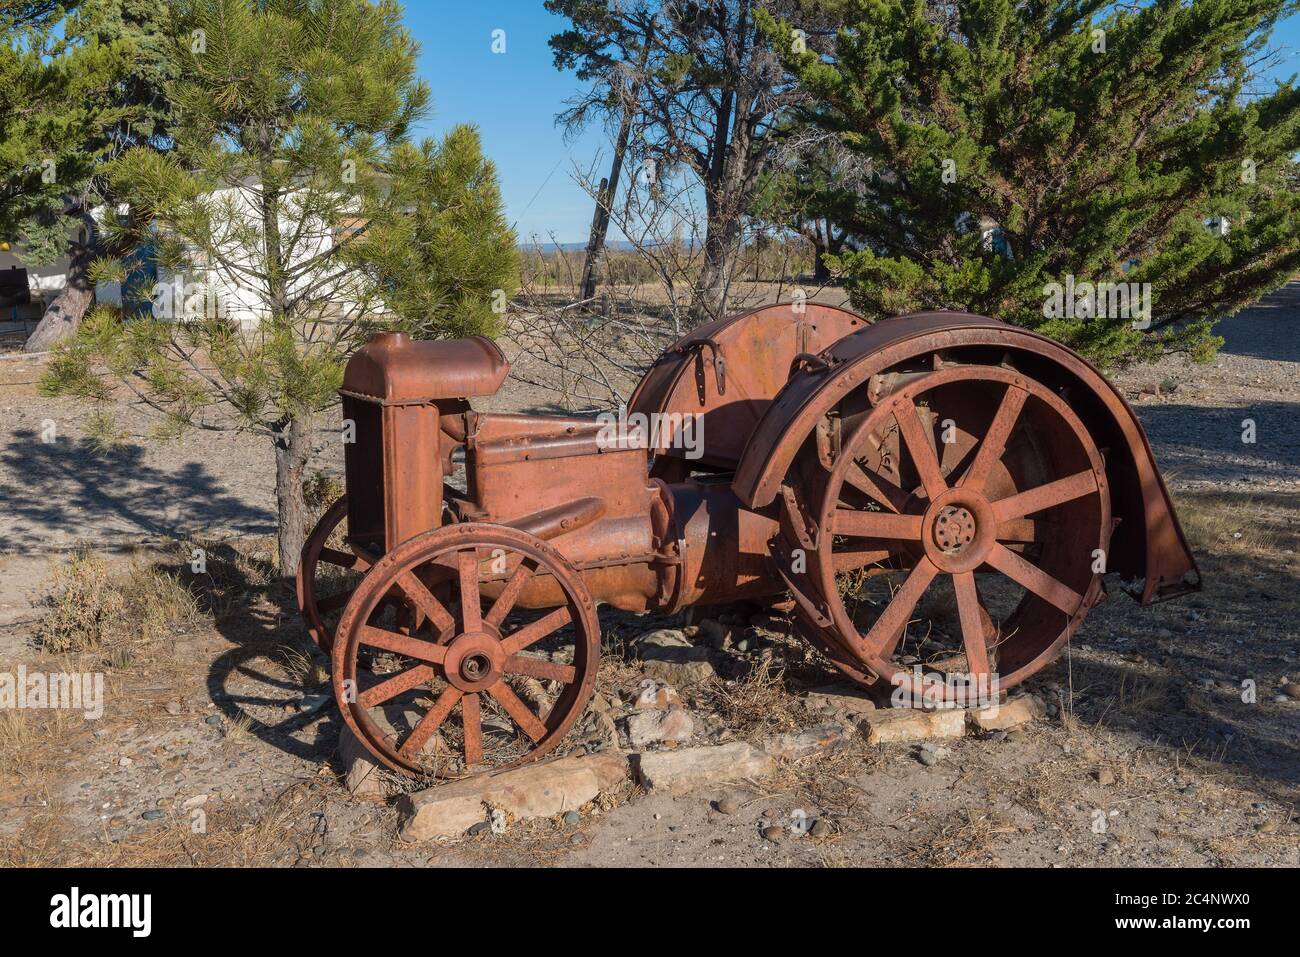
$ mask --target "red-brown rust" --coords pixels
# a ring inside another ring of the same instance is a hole
[[[929,312],[873,324],[841,309],[812,303],[765,307],[696,329],[663,355],[635,390],[629,416],[701,417],[700,448],[653,447],[662,431],[618,431],[591,417],[475,413],[468,399],[497,391],[509,369],[499,350],[485,339],[418,343],[398,334],[380,334],[350,360],[341,393],[355,441],[345,446],[347,497],[332,507],[308,540],[299,577],[299,601],[314,639],[333,650],[336,688],[347,722],[388,767],[415,774],[441,729],[461,727],[456,771],[492,763],[479,709],[485,693],[510,717],[525,749],[516,764],[549,751],[585,706],[599,641],[595,602],[639,613],[792,593],[793,616],[803,634],[844,674],[867,687],[899,683],[895,652],[916,601],[932,580],[950,578],[969,673],[1004,672],[1004,688],[1049,662],[1100,595],[1100,576],[1086,566],[1095,551],[1108,553],[1109,570],[1143,580],[1140,601],[1168,597],[1197,586],[1196,571],[1140,424],[1120,395],[1087,363],[1055,342],[983,317]],[[845,610],[837,575],[908,575],[869,626]],[[1003,574],[1026,590],[1010,620],[1018,637],[1001,638],[974,574]],[[387,739],[368,711],[413,695],[426,702],[426,717],[400,741]],[[349,702],[345,682],[367,676],[361,649],[367,646],[413,662]],[[534,712],[504,681],[508,673],[562,689],[551,713]],[[520,655],[517,649],[576,627],[574,660]],[[317,571],[327,563],[362,577],[320,596]],[[455,452],[464,449],[466,490],[446,485]],[[952,416],[956,435],[950,448],[936,444],[942,417]],[[330,536],[342,525],[345,547],[329,547]]]

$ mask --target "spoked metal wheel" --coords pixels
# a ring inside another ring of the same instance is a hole
[[[335,627],[362,574],[370,567],[370,562],[348,543],[343,533],[347,512],[347,499],[345,495],[337,500],[324,514],[305,542],[296,579],[298,604],[312,638],[322,650],[328,652],[332,649]]]
[[[344,720],[382,763],[399,772],[447,777],[515,766],[536,760],[556,747],[585,708],[594,686],[599,654],[599,627],[593,600],[579,575],[556,550],[529,534],[499,525],[467,523],[449,526],[411,539],[377,562],[358,586],[340,619],[333,654],[333,688]],[[381,607],[384,601],[396,607],[389,613]]]
[[[1058,395],[1015,371],[1001,366],[961,365],[916,377],[906,386],[869,404],[841,409],[841,443],[831,463],[805,462],[801,487],[817,505],[811,509],[817,544],[806,577],[824,619],[818,637],[837,653],[830,656],[849,676],[843,660],[858,663],[865,673],[919,696],[924,690],[913,686],[913,667],[947,675],[945,698],[969,694],[968,683],[1009,689],[1053,660],[1097,599],[1111,528],[1110,502],[1102,457],[1081,421]]]

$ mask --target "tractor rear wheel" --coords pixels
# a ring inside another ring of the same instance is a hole
[[[804,629],[845,674],[900,689],[912,700],[967,700],[1016,685],[1055,659],[1098,599],[1111,530],[1110,499],[1102,454],[1064,398],[1011,368],[986,365],[941,365],[906,375],[897,391],[870,399],[849,397],[835,412],[836,441],[806,450],[799,463],[796,496],[805,503],[806,539],[815,544],[802,575],[792,576],[821,624],[803,615]]]

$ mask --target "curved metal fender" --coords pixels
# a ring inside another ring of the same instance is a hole
[[[791,364],[800,353],[816,353],[867,325],[861,316],[835,306],[809,302],[798,304],[786,303],[755,308],[696,328],[664,352],[639,383],[629,402],[629,414],[699,416],[700,434],[708,437],[694,466],[734,471],[748,438],[772,400],[788,381]],[[680,448],[658,450],[659,459],[685,459]]]
[[[793,375],[768,408],[746,444],[732,485],[741,502],[755,510],[773,503],[798,452],[824,414],[851,391],[867,384],[871,377],[910,359],[940,350],[956,352],[969,347],[1000,348],[1014,367],[1066,396],[1106,456],[1117,528],[1112,538],[1107,570],[1120,573],[1130,594],[1145,604],[1200,589],[1200,576],[1140,422],[1123,396],[1093,365],[1056,341],[994,319],[957,312],[921,312],[880,321],[834,343],[819,355],[823,363],[809,364]]]

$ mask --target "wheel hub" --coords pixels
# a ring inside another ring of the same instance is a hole
[[[484,632],[473,632],[460,635],[448,646],[443,666],[446,678],[449,683],[466,693],[484,690],[497,682],[502,674],[506,656],[502,650],[501,642],[494,636]]]
[[[939,509],[932,530],[932,536],[937,546],[947,554],[956,555],[965,550],[976,538],[976,521],[970,510],[960,505],[946,505]]]
[[[980,493],[959,487],[950,489],[937,497],[926,511],[923,519],[921,545],[928,558],[942,571],[948,573],[971,571],[978,567],[996,540],[997,520],[987,499]]]

